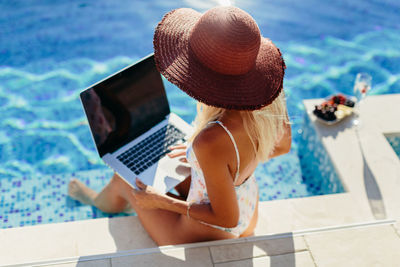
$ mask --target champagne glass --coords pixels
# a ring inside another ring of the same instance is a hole
[[[360,104],[362,100],[366,97],[367,92],[371,89],[371,82],[372,78],[369,74],[365,73],[358,73],[356,77],[355,83],[354,86],[354,93],[357,99],[358,104]]]
[[[358,73],[355,81],[353,91],[354,89],[354,94],[357,100],[356,107],[357,113],[357,117],[353,122],[354,125],[359,126],[360,122],[360,118],[361,112],[360,110],[361,104],[365,98],[368,92],[371,88],[371,84],[372,78],[369,74],[365,73]]]

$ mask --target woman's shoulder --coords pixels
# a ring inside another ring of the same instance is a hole
[[[201,152],[206,153],[211,151],[216,154],[220,154],[226,149],[229,144],[227,139],[228,135],[224,133],[224,129],[220,126],[216,124],[210,124],[200,132],[195,138],[192,145],[196,152]]]

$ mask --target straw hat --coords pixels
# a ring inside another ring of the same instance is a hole
[[[212,106],[240,110],[254,110],[270,104],[279,94],[282,90],[285,64],[279,49],[268,39],[261,36],[259,28],[253,18],[246,12],[236,7],[214,7],[203,14],[192,9],[182,8],[171,11],[165,15],[156,28],[153,41],[155,60],[158,69],[167,79],[196,100]]]

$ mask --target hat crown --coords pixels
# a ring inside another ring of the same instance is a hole
[[[261,38],[260,30],[252,17],[244,11],[238,8],[229,6],[231,7],[218,7],[211,9],[204,13],[194,27],[190,35],[190,47],[199,61],[208,68],[222,74],[233,75],[240,75],[249,72],[255,65],[256,59],[260,48]]]

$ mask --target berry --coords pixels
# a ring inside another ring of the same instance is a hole
[[[315,106],[313,113],[318,117],[324,120],[328,121],[332,121],[336,119],[335,111],[337,111],[337,104],[329,101],[327,102],[325,102],[320,105]]]
[[[344,106],[345,105],[349,107],[354,107],[355,106],[355,102],[349,99],[348,99],[344,102]]]

